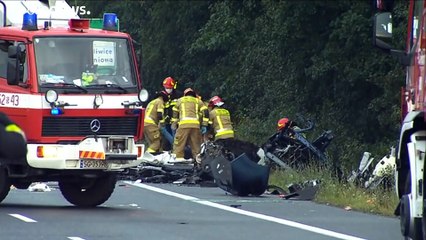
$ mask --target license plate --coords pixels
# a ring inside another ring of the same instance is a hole
[[[105,169],[107,168],[107,164],[106,161],[102,160],[81,160],[80,163],[80,168],[98,168]]]

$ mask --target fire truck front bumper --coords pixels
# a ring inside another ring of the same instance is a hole
[[[145,148],[144,144],[136,144],[132,136],[99,136],[95,137],[87,137],[77,144],[28,144],[27,162],[29,166],[36,168],[66,170],[89,169],[91,170],[96,169],[108,171],[116,171],[137,166],[142,162],[144,155]]]

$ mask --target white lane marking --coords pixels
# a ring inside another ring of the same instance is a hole
[[[25,222],[37,222],[37,221],[32,219],[19,214],[9,214],[9,215]]]
[[[68,239],[73,240],[85,240],[85,239],[78,237],[68,237]]]
[[[220,204],[200,199],[190,196],[177,193],[159,188],[140,183],[133,183],[125,180],[125,183],[138,187],[142,188],[163,194],[190,201],[204,205],[231,212],[260,219],[300,229],[328,236],[339,239],[350,240],[365,240],[365,239],[332,231],[316,227],[311,226],[296,222],[266,215],[252,212]]]

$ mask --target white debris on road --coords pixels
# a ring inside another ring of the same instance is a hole
[[[35,183],[31,184],[28,188],[28,191],[33,192],[50,192],[51,190],[51,189],[47,184],[38,182],[39,183]]]

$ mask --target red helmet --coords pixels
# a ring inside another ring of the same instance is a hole
[[[217,106],[219,107],[223,105],[224,103],[220,97],[219,96],[216,96],[212,97],[209,101],[209,105],[210,107]]]
[[[286,118],[282,118],[278,120],[277,125],[277,129],[278,131],[284,129],[290,121],[289,119],[285,117]]]
[[[172,77],[168,77],[164,79],[163,82],[163,87],[165,88],[174,89],[176,85],[176,84],[175,80]]]

